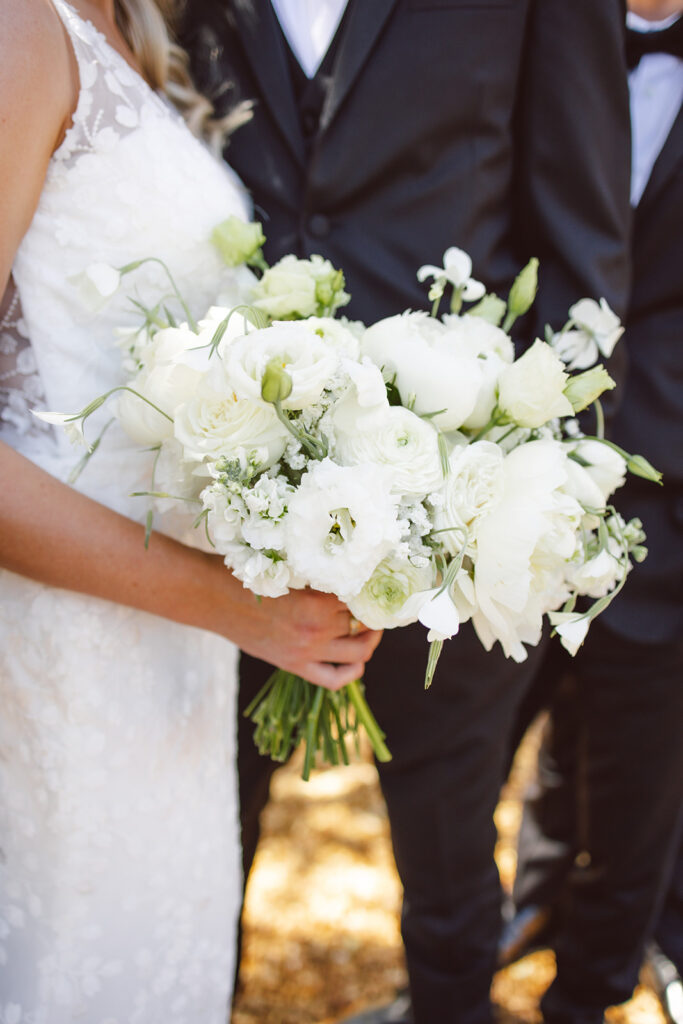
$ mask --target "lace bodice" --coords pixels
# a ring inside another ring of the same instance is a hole
[[[213,226],[231,214],[248,218],[249,201],[237,177],[190,134],[181,119],[164,98],[154,92],[91,24],[82,20],[65,0],[52,0],[70,36],[78,64],[81,85],[72,124],[50,162],[38,209],[17,253],[13,269],[16,294],[10,298],[0,334],[0,438],[63,478],[79,459],[65,437],[44,431],[28,413],[36,405],[62,412],[74,412],[122,379],[121,354],[115,343],[117,328],[139,322],[131,297],[153,304],[169,292],[163,269],[153,263],[139,269],[105,308],[94,311],[79,287],[79,277],[94,261],[119,266],[151,255],[164,259],[193,311],[199,316],[221,291],[230,291],[237,273],[226,270],[208,240]],[[112,475],[112,466],[105,470],[101,449],[79,482],[79,488],[133,516],[134,507],[99,489]],[[112,458],[125,444],[113,429],[107,436],[107,450]]]

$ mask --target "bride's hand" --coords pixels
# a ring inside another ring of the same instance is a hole
[[[242,650],[326,688],[336,690],[363,674],[365,663],[370,659],[382,636],[380,631],[370,630],[353,620],[347,607],[332,595],[310,590],[294,590],[279,598],[252,598],[252,614],[242,616],[239,644]],[[349,632],[353,621],[354,633]]]

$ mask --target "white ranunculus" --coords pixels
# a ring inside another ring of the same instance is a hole
[[[591,621],[587,615],[574,612],[549,612],[548,617],[550,622],[554,627],[561,640],[562,645],[570,654],[574,657],[586,638]]]
[[[324,341],[306,321],[277,323],[263,330],[253,331],[231,343],[225,353],[226,374],[237,396],[267,405],[261,397],[262,379],[267,366],[273,360],[277,360],[292,380],[291,394],[282,402],[283,409],[300,410],[315,404],[332,380],[339,366],[340,354]]]
[[[511,365],[505,368],[500,375],[498,404],[501,410],[514,422],[521,426],[532,428],[540,427],[551,419],[560,416],[573,415],[573,408],[563,392],[568,379],[561,361],[548,344],[537,339],[532,347]]]
[[[235,458],[239,451],[258,453],[253,461],[266,468],[278,461],[284,452],[290,436],[271,406],[238,397],[230,387],[222,371],[222,366],[219,362],[210,372],[198,381],[194,394],[175,411],[174,435],[183,447],[185,458],[194,461],[224,457]]]
[[[443,258],[443,266],[425,265],[419,268],[417,272],[418,281],[422,282],[431,276],[437,281],[444,280],[451,284],[456,291],[461,291],[462,298],[467,301],[475,301],[482,298],[485,293],[485,285],[471,277],[472,267],[472,260],[467,253],[456,247],[451,247],[445,251]]]
[[[286,548],[292,569],[311,586],[325,592],[331,592],[342,598],[348,598],[358,593],[370,577],[381,560],[387,556],[401,539],[401,527],[398,521],[396,498],[391,491],[391,471],[382,467],[366,465],[342,467],[327,459],[310,465],[290,503],[286,524],[287,535]]]
[[[472,413],[475,407],[482,378],[479,359],[451,344],[449,328],[425,313],[407,313],[380,321],[367,329],[362,341],[362,351],[390,377],[395,375],[395,382],[405,406],[414,398],[414,411],[419,415],[430,415],[435,426],[445,431],[458,429]]]
[[[586,462],[585,471],[590,476],[602,493],[603,503],[607,501],[616,489],[622,486],[626,478],[626,462],[620,454],[608,445],[596,440],[585,439],[578,442],[573,450],[582,460]]]
[[[350,429],[340,429],[339,420],[334,418],[336,442],[336,454],[342,465],[355,465],[369,463],[389,467],[392,472],[392,490],[399,494],[425,495],[440,488],[443,482],[443,475],[437,433],[432,425],[401,406],[387,407],[365,417],[360,422],[347,424]]]
[[[474,539],[476,521],[491,510],[502,498],[504,487],[503,463],[505,453],[496,445],[487,441],[479,441],[468,445],[455,446],[449,457],[449,472],[445,480],[441,493],[443,500],[435,509],[434,518],[435,538],[447,552],[457,555],[468,535],[470,544]]]
[[[328,260],[316,255],[303,261],[290,253],[266,271],[254,289],[253,305],[275,320],[311,317],[325,310],[330,313],[350,300],[348,294],[343,291],[343,277]]]
[[[418,620],[419,608],[410,599],[432,588],[434,570],[431,565],[416,567],[409,560],[390,556],[381,562],[358,594],[348,600],[348,607],[354,617],[372,629],[382,629],[402,627]]]

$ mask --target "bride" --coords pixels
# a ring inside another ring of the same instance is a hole
[[[164,21],[168,0],[2,0],[0,74],[0,295],[7,289],[0,339],[0,1021],[4,1024],[64,1024],[79,1019],[91,1024],[223,1024],[228,1014],[241,889],[235,770],[235,702],[237,647],[333,689],[360,675],[380,636],[373,632],[350,638],[348,611],[335,598],[306,591],[259,602],[213,557],[155,532],[146,552],[139,499],[124,497],[138,487],[150,456],[135,457],[112,427],[74,487],[65,483],[78,457],[67,441],[29,414],[32,407],[74,411],[121,380],[113,328],[132,320],[124,298],[93,315],[74,282],[96,260],[119,265],[150,255],[163,258],[198,315],[224,281],[225,273],[207,240],[213,226],[228,215],[249,216],[249,200],[236,177],[193,136],[167,99],[175,98],[189,123],[221,132],[187,78],[180,52],[169,43]],[[159,280],[148,264],[135,275],[135,291],[159,294]]]

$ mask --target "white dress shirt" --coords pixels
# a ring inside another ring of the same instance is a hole
[[[271,0],[282,29],[292,50],[308,78],[314,77],[334,37],[347,5],[347,0]]]
[[[631,202],[635,207],[642,198],[656,160],[664,145],[683,102],[683,60],[670,54],[656,53],[645,55],[629,76],[632,135],[632,157]],[[627,19],[628,27],[640,32],[658,31],[670,26],[677,20],[678,14],[661,22],[648,21],[629,12]]]

